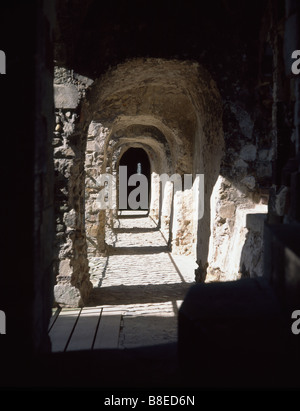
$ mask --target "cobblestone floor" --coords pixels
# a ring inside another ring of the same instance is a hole
[[[153,220],[141,212],[122,212],[121,216],[114,223],[114,228],[108,231],[106,237],[110,246],[109,257],[91,257],[89,260],[91,276],[91,280],[94,286],[92,302],[93,306],[109,307],[122,312],[122,317],[119,344],[120,348],[159,344],[177,341],[177,318],[178,308],[185,296],[188,289],[194,281],[194,271],[196,266],[191,257],[177,256],[171,255],[164,238]]]

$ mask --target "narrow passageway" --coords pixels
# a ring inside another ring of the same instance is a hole
[[[94,287],[89,306],[79,309],[62,309],[59,314],[53,316],[49,333],[52,343],[52,352],[107,348],[128,348],[177,342],[177,318],[178,310],[189,288],[194,281],[195,264],[193,258],[186,256],[172,255],[165,239],[154,220],[144,211],[122,210],[114,221],[112,227],[107,227],[106,236],[109,251],[106,257],[89,257],[91,281]]]
[[[153,219],[144,211],[128,211],[120,211],[118,218],[114,220],[113,228],[107,230],[106,236],[109,247],[109,255],[105,257],[90,257],[90,268],[91,278],[94,288],[91,305],[104,307],[111,306],[122,311],[122,320],[119,344],[120,347],[127,347],[177,341],[177,317],[178,309],[188,289],[194,281],[194,273],[195,265],[192,258],[184,256],[172,256],[165,239]]]

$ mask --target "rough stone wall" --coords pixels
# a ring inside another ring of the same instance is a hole
[[[82,305],[88,298],[91,287],[89,280],[84,221],[84,174],[83,161],[85,154],[85,140],[81,137],[79,112],[80,102],[84,96],[86,88],[91,84],[90,80],[63,68],[55,68],[54,93],[56,122],[53,141],[54,151],[55,189],[56,207],[55,211],[56,219],[56,262],[55,267],[56,283],[54,289],[55,302],[61,305]]]
[[[212,212],[215,216],[215,220],[212,221],[209,257],[209,262],[206,281],[217,280],[235,280],[243,276],[258,276],[262,275],[263,261],[263,223],[260,222],[266,217],[267,209],[267,204],[263,204],[261,199],[258,203],[249,192],[243,192],[234,186],[226,179],[220,176],[214,189],[211,202]]]
[[[255,123],[258,121],[253,114],[243,108],[238,103],[234,104],[227,102],[223,108],[223,125],[225,145],[225,154],[221,162],[220,175],[211,197],[211,206],[212,212],[210,245],[207,274],[207,281],[213,279],[221,279],[225,280],[236,279],[243,275],[255,276],[258,272],[262,274],[262,246],[259,258],[255,255],[259,252],[258,244],[255,253],[248,238],[254,235],[246,224],[247,214],[259,213],[267,213],[268,195],[268,185],[271,180],[273,151],[271,143],[271,133],[269,133],[269,143],[262,146],[261,140],[257,134]],[[247,270],[243,269],[244,264],[241,260],[244,255],[253,256],[253,270],[249,261]],[[258,243],[262,244],[263,232],[263,225],[259,225],[260,229],[255,236],[260,238]],[[260,261],[261,266],[258,270],[254,269],[256,258]],[[246,235],[248,239],[245,245]],[[268,140],[265,135],[264,141]]]
[[[267,215],[270,188],[272,183],[275,156],[274,145],[274,120],[273,89],[279,77],[276,62],[273,61],[268,44],[274,45],[274,37],[278,36],[279,29],[273,30],[270,25],[270,12],[272,8],[265,10],[259,31],[259,37],[256,44],[259,52],[256,58],[250,47],[246,48],[241,44],[237,45],[236,50],[232,52],[230,62],[224,58],[214,65],[210,64],[212,75],[215,80],[221,96],[223,113],[222,120],[225,146],[220,168],[220,175],[212,193],[210,204],[212,215],[207,269],[200,260],[196,276],[202,281],[207,274],[206,281],[238,279],[242,276],[256,276],[262,274],[263,262],[263,227],[261,214]],[[251,217],[251,221],[257,219],[256,223],[249,223],[248,213]],[[280,45],[277,41],[276,45],[277,55]],[[251,71],[257,63],[255,75]],[[251,76],[247,77],[247,73],[251,72]],[[272,68],[273,63],[275,67],[275,72]]]
[[[249,238],[253,236],[252,229],[246,225],[247,214],[259,213],[267,213],[268,189],[272,174],[272,161],[274,152],[272,146],[271,118],[265,117],[266,124],[265,129],[259,128],[257,124],[261,122],[261,118],[257,118],[256,114],[245,107],[242,101],[238,101],[239,96],[235,95],[229,98],[234,99],[234,103],[230,101],[223,102],[223,123],[225,150],[221,164],[219,177],[211,198],[212,213],[215,213],[211,222],[211,235],[207,275],[207,281],[214,279],[219,280],[226,280],[237,279],[245,275],[254,276],[262,273],[263,248],[258,245],[262,245],[263,233],[263,225],[257,225],[261,228],[255,235],[258,240],[254,250]],[[243,260],[247,254],[248,258],[247,269]],[[256,260],[260,261],[260,267],[256,268]],[[246,92],[251,93],[244,87],[242,98]],[[263,132],[267,133],[261,139]],[[248,240],[245,244],[246,237]]]

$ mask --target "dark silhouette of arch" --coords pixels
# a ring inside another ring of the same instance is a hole
[[[142,174],[147,177],[148,185],[148,204],[146,210],[149,210],[151,187],[151,168],[149,158],[147,154],[144,149],[140,148],[135,148],[131,147],[122,156],[119,163],[119,166],[127,166],[127,183],[130,177],[134,174]],[[128,197],[132,191],[137,187],[135,186],[127,186],[127,191]],[[127,207],[119,208],[129,210],[131,209],[127,201]],[[138,207],[140,210],[145,208]]]

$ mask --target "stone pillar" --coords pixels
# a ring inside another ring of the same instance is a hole
[[[85,86],[90,85],[90,80],[76,77],[73,72],[63,69],[56,69],[55,76],[54,93],[56,113],[56,123],[53,142],[54,148],[55,190],[56,234],[56,264],[55,268],[56,282],[54,289],[55,302],[60,305],[74,307],[83,306],[88,300],[92,285],[89,280],[89,272],[85,228],[84,188],[85,184],[84,166],[86,142],[83,130],[79,121],[79,104],[84,95]]]
[[[162,199],[161,210],[160,223],[161,231],[168,242],[171,238],[171,227],[172,229],[171,222],[172,218],[173,198],[173,185],[171,181],[167,181],[163,190],[165,191],[161,193],[161,201]],[[161,185],[161,189],[162,191],[162,187]]]
[[[149,214],[153,219],[156,223],[159,223],[160,213],[160,183],[159,176],[156,172],[152,171],[151,176],[151,180],[150,185],[151,183],[151,198],[149,206]]]
[[[174,254],[185,255],[190,255],[193,253],[195,240],[193,227],[194,213],[194,194],[191,179],[187,185],[186,175],[182,177],[182,189],[174,193],[173,202],[173,216],[172,239],[172,251]]]
[[[106,162],[104,154],[105,141],[108,130],[102,126],[101,122],[93,121],[89,124],[85,160],[85,227],[87,238],[88,250],[88,254],[92,256],[99,256],[106,253],[105,234],[106,211],[100,203],[98,198],[103,194],[102,190],[104,190],[106,182],[100,178],[106,173]]]

